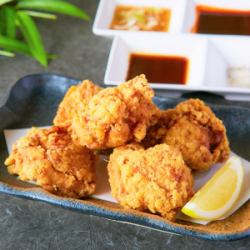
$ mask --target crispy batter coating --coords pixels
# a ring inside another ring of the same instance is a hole
[[[34,181],[45,189],[53,193],[64,196],[78,198],[92,194],[95,189],[95,176],[94,163],[95,159],[93,153],[88,149],[79,145],[73,144],[71,137],[65,128],[53,126],[55,127],[47,129],[32,128],[25,137],[21,138],[14,144],[12,152],[5,162],[8,168],[9,173],[12,174],[18,175],[21,180],[26,181]]]
[[[158,144],[161,144],[165,136],[169,126],[172,117],[176,110],[172,109],[162,111],[162,109],[155,118],[154,122],[148,129],[145,137],[142,142],[142,145],[146,148],[152,147]]]
[[[208,170],[214,163],[225,161],[229,156],[230,150],[225,128],[222,121],[218,119],[209,107],[202,101],[198,99],[190,99],[176,106],[175,111],[171,115],[163,142],[176,147],[180,150],[187,165],[195,170]]]
[[[111,148],[123,145],[132,140],[139,142],[145,137],[147,129],[153,119],[154,115],[159,111],[152,101],[154,94],[153,90],[150,88],[144,75],[141,75],[129,81],[124,83],[117,87],[104,89],[95,95],[91,99],[88,104],[86,109],[79,109],[77,115],[74,117],[72,126],[73,134],[73,138],[79,142],[80,144],[92,149],[104,149]]]
[[[92,82],[88,80],[84,80],[83,82],[75,86],[71,86],[67,92],[59,106],[58,110],[53,122],[55,126],[70,126],[72,123],[72,119],[76,112],[78,108],[84,109],[92,97],[102,89],[96,85]]]
[[[185,164],[181,154],[178,150],[165,144],[160,144],[146,150],[137,144],[131,144],[114,149],[108,165],[109,180],[111,187],[113,197],[117,199],[122,206],[143,211],[149,211],[156,214],[159,214],[169,220],[173,220],[178,209],[186,203],[193,194],[193,180],[190,169]]]

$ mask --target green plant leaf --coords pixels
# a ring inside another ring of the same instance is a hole
[[[88,15],[83,11],[79,8],[72,4],[61,0],[20,0],[17,5],[17,8],[22,9],[40,10],[63,14],[80,18],[85,20],[89,20],[90,19]]]
[[[16,55],[14,53],[7,51],[0,50],[0,56],[14,57]]]
[[[5,30],[5,14],[3,8],[0,8],[0,34],[4,34]]]
[[[0,35],[0,48],[4,48],[3,49],[15,52],[18,52],[27,55],[31,55],[30,49],[29,49],[28,45],[23,42],[20,41],[15,39],[10,38]]]
[[[0,33],[4,35],[6,35],[7,31],[6,33],[7,27],[6,28],[7,24],[7,10],[6,12],[7,7],[5,6],[4,6],[0,8],[0,24],[1,28],[0,26],[1,31]]]
[[[30,49],[31,53],[35,59],[37,59],[42,65],[46,67],[48,64],[47,56],[44,48],[42,40],[36,25],[32,18],[28,14],[23,11],[18,11],[17,14],[18,20],[18,24],[21,31]]]
[[[34,11],[29,11],[28,10],[24,11],[24,12],[33,17],[43,18],[45,19],[56,20],[57,18],[57,16],[56,15],[42,12]]]
[[[16,9],[8,6],[3,6],[1,7],[0,8],[0,34],[5,35],[12,38],[15,38],[16,32],[16,26],[15,22],[16,16]]]
[[[11,38],[15,38],[16,34],[16,26],[15,22],[16,14],[16,10],[13,8],[6,6],[3,7],[5,19],[5,32],[4,34]]]
[[[0,0],[0,6],[13,1],[14,0]]]

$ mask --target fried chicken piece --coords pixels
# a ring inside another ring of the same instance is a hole
[[[146,150],[144,150],[139,144],[130,144],[115,149],[111,156],[108,165],[109,180],[111,187],[113,197],[117,199],[121,205],[127,208],[135,209],[143,211],[149,211],[152,213],[159,214],[169,220],[174,220],[177,210],[183,206],[191,197],[193,193],[193,178],[191,174],[191,170],[186,166],[181,154],[178,150],[166,144],[160,144]]]
[[[74,117],[72,125],[73,134],[73,138],[81,144],[91,149],[104,149],[111,148],[123,145],[132,140],[139,142],[145,137],[147,128],[154,119],[153,118],[159,111],[152,101],[154,94],[153,90],[150,88],[144,75],[141,75],[129,81],[124,83],[117,87],[104,89],[95,95],[91,99],[85,109],[79,109],[77,115]]]
[[[187,165],[194,170],[208,170],[214,163],[223,162],[229,157],[230,150],[225,128],[222,121],[218,119],[209,107],[202,101],[198,99],[190,99],[177,105],[174,111],[171,111],[171,116],[168,121],[166,133],[162,141],[168,144],[176,147],[180,150]]]
[[[92,82],[88,80],[84,80],[83,82],[75,86],[71,86],[65,95],[62,101],[59,106],[58,110],[53,122],[55,126],[70,126],[72,123],[72,119],[76,112],[78,108],[84,109],[88,103],[91,98],[101,90],[101,88]]]
[[[169,125],[171,121],[172,116],[175,112],[175,110],[174,109],[170,109],[168,110],[160,111],[156,117],[155,115],[155,120],[152,124],[148,129],[145,137],[142,142],[142,145],[146,148],[152,147],[158,144],[161,144],[167,132]]]
[[[12,174],[18,175],[21,180],[26,181],[34,181],[45,189],[53,193],[64,196],[78,198],[87,196],[91,194],[95,191],[95,175],[94,164],[95,158],[93,154],[89,149],[73,143],[70,135],[65,128],[55,126],[48,129],[44,129],[32,128],[28,133],[28,134],[20,139],[14,144],[12,152],[5,162],[8,168],[9,173]]]

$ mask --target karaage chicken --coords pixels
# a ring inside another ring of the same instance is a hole
[[[159,214],[169,220],[173,220],[178,209],[184,205],[191,197],[193,193],[193,180],[190,169],[186,165],[179,150],[165,144],[155,145],[157,146],[144,150],[139,144],[131,144],[116,148],[111,156],[108,165],[109,180],[113,197],[116,198],[121,205],[127,208],[135,209],[143,211],[149,211],[156,214]]]
[[[174,109],[168,109],[163,111],[161,110],[155,118],[154,122],[152,124],[148,129],[145,137],[142,142],[142,145],[146,148],[152,147],[158,144],[161,144],[166,134],[168,128],[171,121],[171,118],[175,111]]]
[[[122,84],[117,87],[104,89],[99,92],[90,99],[86,108],[83,109],[79,108],[77,114],[74,118],[72,124],[73,138],[82,145],[92,149],[107,149],[123,145],[130,141],[140,142],[145,137],[147,129],[154,120],[154,116],[159,112],[158,108],[153,104],[152,100],[154,93],[152,89],[150,88],[144,75],[141,75],[129,81]]]
[[[223,162],[229,157],[230,150],[225,127],[220,119],[218,119],[212,111],[203,101],[196,99],[190,99],[177,105],[176,111],[171,118],[170,124],[163,141],[178,148],[181,152],[186,163],[190,167],[195,170],[208,170],[214,163]]]
[[[73,143],[70,135],[65,128],[55,126],[48,129],[44,129],[32,128],[27,135],[17,141],[13,147],[12,152],[5,162],[8,168],[9,174],[14,174],[19,176],[20,180],[27,181],[33,181],[47,190],[53,193],[64,196],[78,198],[84,197],[92,194],[95,190],[95,172],[94,167],[95,157],[89,149]]]
[[[84,80],[83,82],[77,85],[73,86],[70,87],[59,106],[58,110],[53,122],[56,126],[71,126],[73,118],[79,108],[84,109],[92,97],[102,89],[96,85],[92,82],[88,80]]]
[[[187,165],[194,170],[207,170],[215,163],[225,161],[228,157],[230,152],[229,143],[227,138],[225,126],[221,120],[217,118],[210,108],[202,101],[198,99],[190,99],[181,103],[174,109],[163,111],[161,117],[158,121],[157,124],[149,129],[147,136],[144,141],[144,146],[151,146],[157,143],[166,143],[175,147],[180,150]]]

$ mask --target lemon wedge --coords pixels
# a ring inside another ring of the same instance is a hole
[[[240,159],[235,156],[231,156],[229,159],[214,175],[192,198],[182,209],[181,211],[185,214],[192,218],[210,221],[222,218],[233,206],[237,200],[240,194],[242,186],[244,175],[244,168]]]

